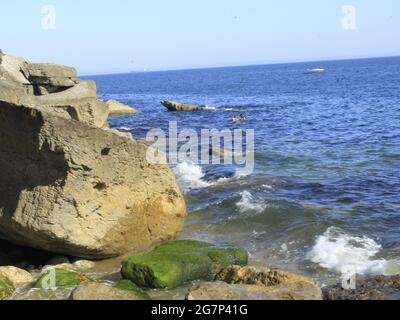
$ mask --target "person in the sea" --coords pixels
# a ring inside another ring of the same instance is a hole
[[[246,116],[242,114],[240,114],[240,121],[243,121],[241,122],[246,121],[248,120]]]
[[[238,122],[238,118],[235,114],[232,118],[232,122],[233,124],[237,124]]]

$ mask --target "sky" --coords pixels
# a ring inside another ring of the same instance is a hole
[[[197,0],[86,0],[82,1],[54,0],[0,0],[0,48],[6,53],[20,55],[33,62],[52,62],[75,66],[80,75],[116,73],[144,70],[162,70],[322,60],[387,56],[400,56],[400,0],[301,0]],[[344,6],[351,6],[349,11],[343,11]]]

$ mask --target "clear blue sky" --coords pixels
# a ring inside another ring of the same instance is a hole
[[[122,72],[146,69],[150,70],[235,65],[343,58],[400,55],[400,0],[301,0],[204,0],[200,1],[186,0],[85,0],[81,1],[69,0],[0,0],[0,47],[7,53],[22,55],[35,62],[55,62],[75,66],[81,74],[92,74]],[[342,5],[353,5],[357,11],[357,28],[353,30],[342,30]],[[48,31],[42,29],[42,5],[51,4],[56,8],[56,29]]]

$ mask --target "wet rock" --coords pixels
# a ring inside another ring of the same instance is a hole
[[[97,300],[105,301],[108,300],[117,300],[121,301],[126,300],[147,300],[142,294],[134,291],[122,290],[103,283],[89,283],[83,284],[79,286],[72,292],[71,299],[74,300],[92,301]]]
[[[130,114],[136,114],[141,112],[132,107],[126,105],[118,101],[114,100],[108,100],[106,103],[107,106],[109,110],[109,115],[112,116],[118,116]]]
[[[0,300],[6,300],[11,298],[15,290],[15,287],[14,287],[12,282],[7,278],[1,275],[0,276]]]
[[[37,281],[34,287],[40,289],[45,289],[45,290],[57,288],[62,288],[73,287],[83,283],[92,281],[88,277],[82,274],[73,271],[56,268],[46,270]]]
[[[328,300],[400,300],[400,275],[392,276],[385,276],[357,276],[356,278],[355,289],[344,289],[341,284],[336,285],[323,288],[324,297]]]
[[[176,239],[183,227],[186,216],[186,208],[184,198],[168,165],[152,164],[147,161],[148,147],[98,128],[90,127],[81,122],[68,120],[33,108],[0,102],[0,170],[2,177],[0,188],[0,237],[11,242],[57,253],[89,259],[100,259],[118,256],[130,251],[141,251],[165,241]]]
[[[231,266],[222,270],[216,275],[215,280],[218,281],[223,281],[230,284],[244,284],[264,286],[273,286],[283,284],[287,284],[297,282],[309,282],[314,284],[313,280],[309,278],[303,276],[285,272],[278,270],[270,269],[266,267],[257,267],[247,266],[243,267],[239,266]]]
[[[7,278],[11,281],[14,287],[18,287],[26,284],[31,283],[34,281],[32,275],[28,272],[22,269],[17,268],[12,266],[7,266],[5,267],[0,267],[0,277]]]
[[[299,281],[280,285],[270,286],[239,284],[230,284],[218,281],[216,282],[207,282],[194,285],[187,296],[187,300],[321,300],[321,290],[317,287],[308,281]]]
[[[248,261],[248,257],[247,252],[239,248],[227,247],[229,248],[220,248],[207,243],[194,241],[176,241],[161,245],[151,252],[147,254],[128,258],[122,263],[122,274],[125,279],[129,279],[142,288],[175,288],[187,282],[200,279],[205,280],[211,280],[220,269],[231,265],[246,265]]]
[[[202,111],[206,109],[203,107],[192,105],[185,104],[171,101],[161,101],[161,104],[168,109],[168,111],[174,112],[181,111]]]

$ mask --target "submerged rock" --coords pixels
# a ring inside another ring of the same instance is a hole
[[[59,288],[64,288],[73,287],[83,283],[92,281],[88,277],[82,274],[73,271],[55,268],[56,269],[50,269],[42,274],[40,278],[37,281],[34,287],[40,289],[46,289],[44,290]]]
[[[12,281],[7,278],[1,275],[0,276],[0,300],[6,300],[12,297],[13,294],[15,290],[15,286],[14,288]]]
[[[136,114],[141,112],[132,107],[126,105],[118,101],[114,100],[108,100],[106,103],[107,106],[109,111],[109,115],[112,116],[118,116],[130,114]]]
[[[120,289],[106,284],[92,282],[94,283],[86,283],[79,286],[72,292],[71,299],[74,300],[90,301],[99,300],[103,301],[112,300],[117,300],[121,301],[126,300],[147,300],[147,298],[142,294],[138,292],[125,290]]]
[[[181,111],[202,111],[206,109],[203,107],[192,105],[185,104],[171,101],[161,101],[160,103],[170,111],[172,112]]]
[[[400,275],[390,276],[357,276],[356,278],[355,289],[344,289],[341,284],[336,285],[323,288],[324,295],[327,300],[400,300]]]
[[[266,267],[257,267],[247,266],[243,267],[239,266],[231,266],[220,271],[216,276],[215,281],[223,281],[230,284],[247,284],[251,285],[272,286],[297,282],[309,282],[314,284],[313,280],[309,278],[303,276],[285,272],[278,270],[270,269]]]
[[[172,289],[191,281],[200,279],[205,280],[211,280],[220,269],[232,265],[246,265],[248,261],[248,256],[246,251],[242,249],[232,247],[220,248],[208,243],[193,241],[176,241],[163,244],[158,247],[151,252],[144,255],[135,256],[125,259],[122,265],[122,274],[125,279],[129,279],[142,288],[167,288]]]
[[[294,282],[282,285],[268,286],[241,284],[229,284],[225,282],[216,281],[218,282],[207,282],[194,285],[187,296],[187,300],[321,300],[321,290],[317,287],[308,281],[302,281]]]
[[[14,287],[16,287],[33,282],[34,281],[32,275],[28,272],[22,269],[17,268],[12,266],[8,266],[4,267],[0,267],[0,277],[8,278],[12,283]]]
[[[29,107],[0,102],[0,172],[2,172],[2,182],[0,186],[0,237],[14,243],[77,257],[98,259],[118,256],[130,251],[146,249],[162,242],[175,239],[182,229],[186,216],[185,200],[168,165],[152,164],[147,161],[148,147],[106,131]]]

